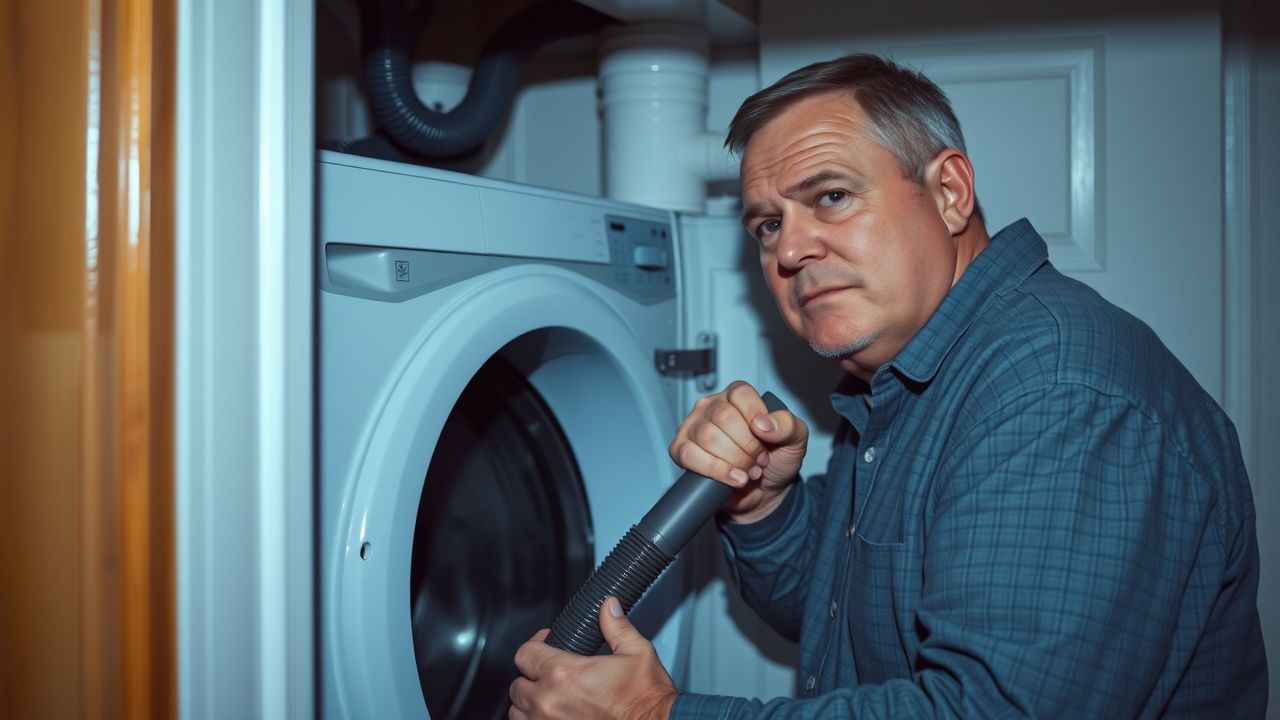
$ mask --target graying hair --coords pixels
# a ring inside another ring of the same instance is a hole
[[[850,92],[866,116],[870,138],[893,154],[905,176],[922,185],[927,164],[948,146],[967,153],[959,122],[944,92],[923,74],[872,54],[853,54],[832,60],[812,64],[794,71],[745,100],[731,122],[725,145],[736,154],[741,155],[750,139],[759,129],[800,100],[822,93],[841,90]],[[975,201],[975,215],[982,221],[982,211]]]

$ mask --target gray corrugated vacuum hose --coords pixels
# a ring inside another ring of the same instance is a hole
[[[594,32],[612,21],[609,17],[574,0],[542,0],[522,9],[500,27],[486,45],[472,73],[466,96],[457,107],[446,113],[430,110],[417,98],[412,83],[412,44],[402,0],[361,0],[361,34],[363,77],[368,101],[376,119],[396,144],[424,158],[445,158],[463,155],[482,145],[507,114],[514,97],[525,61],[535,50],[555,40]]]
[[[603,636],[598,623],[599,608],[606,597],[615,596],[628,613],[688,542],[734,491],[733,487],[691,472],[685,472],[640,521],[629,530],[556,617],[546,641],[549,645],[581,655],[594,655],[601,647]],[[761,397],[770,413],[787,408],[774,394],[767,392]]]

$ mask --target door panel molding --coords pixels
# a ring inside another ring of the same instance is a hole
[[[1070,35],[1034,39],[988,39],[951,44],[905,45],[894,49],[894,59],[920,69],[947,92],[959,116],[972,118],[964,128],[968,145],[1000,145],[999,152],[1015,153],[1028,158],[1018,176],[979,177],[980,198],[999,198],[1012,206],[992,220],[991,227],[1000,227],[1023,214],[1032,214],[1056,267],[1066,272],[1096,272],[1106,270],[1103,210],[1103,157],[1104,37],[1100,35]],[[997,117],[976,112],[985,103],[1020,108]]]

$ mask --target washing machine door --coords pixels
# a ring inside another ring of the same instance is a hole
[[[547,404],[522,374],[501,356],[495,356],[477,372],[458,400],[441,433],[425,479],[414,534],[409,587],[413,640],[418,676],[432,718],[506,718],[514,650],[537,630],[546,626],[593,568],[594,552],[590,509],[572,448]]]
[[[342,500],[326,581],[324,631],[331,640],[325,675],[336,694],[336,714],[349,717],[505,718],[507,687],[515,675],[513,651],[537,629],[546,626],[595,565],[677,476],[665,450],[675,428],[674,391],[653,371],[653,349],[641,340],[652,312],[585,278],[552,266],[536,265],[498,270],[436,292],[401,311],[426,314],[369,418]],[[682,675],[689,634],[683,568],[676,565],[637,607],[632,616],[677,679]]]

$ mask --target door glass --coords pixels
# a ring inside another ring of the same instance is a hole
[[[415,529],[410,585],[413,639],[419,676],[431,718],[507,718],[509,685],[517,674],[513,659],[516,648],[540,628],[549,627],[558,611],[590,573],[594,556],[589,509],[578,467],[560,427],[540,396],[518,372],[496,356],[474,376],[447,420],[426,476]]]

